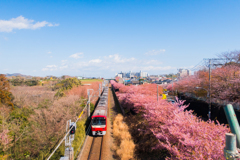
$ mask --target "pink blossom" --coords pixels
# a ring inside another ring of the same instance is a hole
[[[119,90],[116,94],[120,102],[125,109],[131,109],[137,112],[141,111],[143,117],[148,123],[146,131],[151,131],[157,139],[159,143],[153,149],[167,149],[171,155],[170,159],[197,159],[201,160],[206,159],[225,159],[223,154],[223,150],[225,142],[225,133],[229,132],[229,128],[224,125],[216,124],[212,121],[205,122],[200,119],[193,114],[193,111],[187,111],[185,110],[188,106],[182,104],[185,102],[177,99],[175,104],[170,103],[165,100],[161,100],[157,103],[156,90],[156,85],[152,84],[148,85],[134,86],[126,86],[117,84],[115,81],[111,81],[111,83],[114,87],[117,86]],[[190,78],[184,82],[186,86],[186,84],[192,82],[195,78]],[[201,84],[201,81],[197,82]]]
[[[5,150],[9,147],[7,146],[11,141],[13,139],[11,139],[9,135],[8,136],[9,130],[8,129],[4,129],[0,134],[0,142],[3,146],[4,151]]]

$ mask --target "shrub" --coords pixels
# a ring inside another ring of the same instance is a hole
[[[4,76],[6,75],[0,74],[0,105],[3,104],[5,104],[12,107],[12,110],[14,106],[12,102],[14,98],[12,94],[9,90],[10,90],[10,87],[9,82],[8,82],[6,77]]]
[[[35,79],[24,80],[23,78],[17,78],[10,80],[10,81],[13,86],[25,86],[23,85],[30,86],[35,86],[40,85],[40,81]]]
[[[76,87],[81,85],[81,81],[76,78],[68,78],[66,79],[61,81],[56,84],[55,85],[53,89],[53,90],[57,90],[58,88],[58,92],[54,95],[57,97],[62,97],[66,95],[62,92],[68,90],[69,90],[76,86]]]
[[[88,98],[87,91],[89,89],[93,89],[95,91],[92,96],[96,98],[92,98],[91,101],[92,102],[95,104],[97,100],[99,92],[97,92],[99,88],[99,84],[101,84],[101,82],[92,82],[91,85],[88,85],[75,87],[70,90],[66,91],[66,95],[75,95],[86,99]]]
[[[113,135],[117,144],[118,145],[114,146],[115,149],[118,156],[123,160],[128,160],[133,158],[134,157],[134,153],[135,145],[129,132],[128,126],[123,122],[123,116],[119,114],[115,117],[113,124]]]
[[[68,78],[66,79],[61,81],[54,86],[54,90],[59,89],[63,91],[65,90],[69,90],[73,88],[74,86],[78,86],[81,85],[81,81],[76,78]]]
[[[20,108],[25,107],[30,107],[37,108],[40,103],[41,105],[43,101],[49,100],[50,102],[48,103],[53,103],[54,99],[54,96],[56,92],[52,91],[51,90],[51,89],[46,86],[31,86],[33,87],[27,86],[17,86],[11,88],[11,91],[14,96],[14,98],[13,103]]]
[[[86,100],[82,100],[82,95],[77,94],[80,92],[74,92],[71,90],[66,91],[66,96],[58,99],[54,98],[55,92],[47,86],[15,86],[10,89],[15,97],[14,102],[17,106],[15,110],[7,109],[6,105],[0,104],[1,109],[0,112],[0,125],[1,123],[0,131],[0,160],[3,156],[2,155],[8,155],[7,159],[46,159],[49,154],[56,146],[61,138],[64,136],[65,132],[66,121],[70,119],[73,121],[78,117],[86,103]],[[78,124],[77,134],[81,131],[76,140],[80,140],[85,131],[85,126],[88,123],[81,119]],[[54,155],[53,159],[59,159],[64,153],[64,142]],[[86,90],[85,86],[73,87],[74,91],[76,87],[78,91],[82,87],[85,89],[83,91],[86,96]],[[94,108],[94,104],[91,103],[91,112]],[[83,118],[85,119],[86,114],[83,114]],[[96,86],[98,90],[98,85],[96,85]],[[2,111],[6,110],[6,113]],[[93,102],[92,98],[91,102]]]
[[[85,129],[86,127],[85,125],[86,119],[83,119],[77,122],[77,128],[75,133],[75,137],[72,145],[74,148],[74,152],[76,152],[74,153],[79,152],[79,147],[81,148],[82,144],[81,146],[78,146],[82,143],[85,138],[86,133]]]

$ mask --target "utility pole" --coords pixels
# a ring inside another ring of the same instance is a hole
[[[93,92],[92,93],[95,91],[93,89],[87,89],[88,99],[87,113],[87,116],[90,117],[90,104],[91,98],[90,91],[92,90]]]
[[[99,84],[99,96],[100,98],[101,90],[101,84]]]
[[[158,83],[157,86],[157,103],[159,98],[158,97]]]
[[[88,101],[87,112],[87,116],[90,117],[90,90],[87,91],[88,95]]]
[[[172,75],[172,95],[174,95],[173,92],[173,72]]]
[[[224,60],[228,60],[225,58],[212,58],[210,59],[205,59],[203,60],[208,60],[209,74],[209,89],[208,93],[209,101],[209,109],[208,118],[211,119],[211,67],[212,65],[217,66],[225,64],[218,61]],[[217,63],[213,63],[216,61],[217,61]]]
[[[72,128],[73,125],[74,129],[74,133],[70,133],[72,132],[70,131],[69,135],[65,137],[65,151],[64,156],[63,158],[60,159],[64,159],[64,157],[69,157],[68,158],[69,160],[73,160],[74,158],[74,148],[72,147],[72,143],[74,139],[75,135],[74,137],[76,126],[76,125],[73,121],[72,123],[70,119],[68,122],[67,120],[66,131],[67,133],[68,131],[68,130]]]
[[[209,59],[209,116],[208,114],[210,120],[211,118],[211,59]]]

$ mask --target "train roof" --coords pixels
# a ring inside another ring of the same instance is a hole
[[[99,107],[99,108],[95,110],[93,116],[102,115],[103,116],[107,116],[107,109],[104,107]]]
[[[107,108],[107,103],[104,104],[106,105],[101,105],[99,104],[95,110],[92,116],[102,115],[103,116],[107,116],[107,112],[108,106]]]
[[[100,99],[100,101],[104,100],[108,100],[108,97],[106,96],[101,96]]]
[[[100,100],[97,106],[97,107],[100,106],[106,106],[107,105],[107,101],[105,100]]]
[[[107,86],[108,87],[103,87],[103,90],[102,95],[101,95],[98,103],[92,116],[96,116],[99,115],[103,116],[107,116],[108,104],[108,91],[109,87]]]

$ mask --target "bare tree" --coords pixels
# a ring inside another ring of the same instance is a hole
[[[240,63],[240,50],[237,50],[233,51],[229,51],[218,54],[219,59],[220,58],[222,58],[226,59],[226,64],[235,64],[239,65]]]

